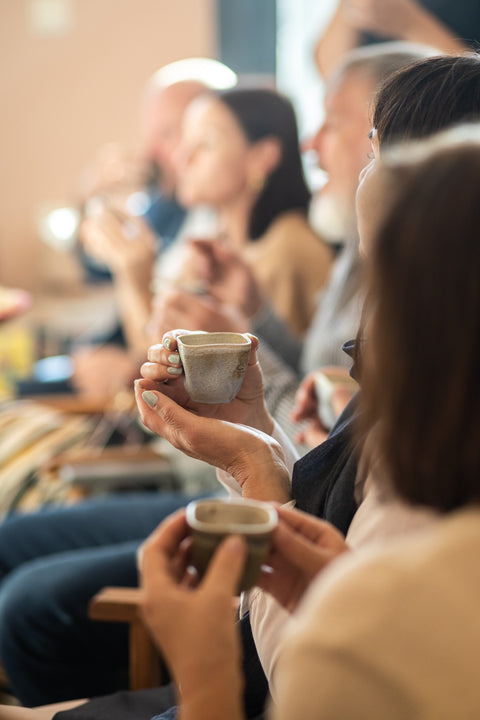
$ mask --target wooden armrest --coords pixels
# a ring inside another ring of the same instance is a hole
[[[161,685],[165,680],[162,673],[160,657],[149,632],[142,619],[140,608],[140,588],[106,587],[93,597],[89,605],[89,617],[95,620],[111,622],[129,622],[129,679],[130,689],[134,690],[155,687]]]
[[[105,587],[91,599],[89,607],[89,615],[92,619],[108,621],[130,622],[140,618],[140,589],[127,587]]]

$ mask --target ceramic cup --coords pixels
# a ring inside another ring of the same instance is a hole
[[[228,403],[237,395],[242,383],[248,363],[251,344],[250,338],[244,334],[227,332],[217,333],[198,332],[177,336],[177,344],[185,375],[185,388],[191,399],[196,402],[208,404]]]
[[[340,386],[351,391],[352,394],[357,391],[359,386],[354,379],[345,374],[345,371],[338,368],[326,368],[315,373],[314,378],[315,392],[318,402],[317,406],[318,416],[321,422],[326,429],[330,429],[336,421],[337,417],[332,404],[332,397],[335,386]]]
[[[205,573],[211,558],[221,541],[228,535],[237,534],[244,536],[248,546],[248,553],[243,574],[239,582],[238,593],[251,588],[257,580],[261,566],[264,563],[270,549],[272,533],[278,521],[277,511],[269,503],[247,499],[207,499],[190,502],[185,510],[187,522],[191,530],[192,542],[192,554],[191,561],[201,578]]]

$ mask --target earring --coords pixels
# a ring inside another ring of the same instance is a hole
[[[251,190],[257,194],[261,193],[265,187],[266,179],[263,175],[257,174],[251,176],[248,180],[248,185]]]

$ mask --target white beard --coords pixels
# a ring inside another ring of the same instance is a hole
[[[310,205],[309,212],[309,221],[314,230],[321,236],[324,241],[333,244],[343,243],[346,238],[356,233],[356,219],[354,206],[344,198],[335,197],[327,192],[319,191],[313,195]]]

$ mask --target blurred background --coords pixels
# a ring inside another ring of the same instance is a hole
[[[312,60],[313,43],[335,0],[211,0],[77,0],[2,0],[0,7],[0,80],[3,101],[0,122],[1,173],[0,178],[0,282],[37,291],[52,282],[63,284],[44,243],[39,242],[39,220],[48,210],[74,202],[79,175],[99,147],[110,141],[134,149],[139,96],[144,84],[155,68],[184,57],[203,56],[221,59],[239,74],[276,76],[278,86],[294,98],[303,132],[319,121],[321,84]]]
[[[293,100],[303,138],[317,126],[321,117],[322,84],[313,60],[313,44],[337,3],[333,0],[103,0],[2,0],[0,7],[0,83],[3,103],[0,118],[0,210],[0,286],[20,288],[31,293],[31,309],[0,329],[0,366],[29,366],[32,358],[61,352],[63,343],[89,329],[100,333],[114,307],[108,283],[86,288],[82,269],[71,247],[75,240],[75,213],[79,203],[79,183],[83,172],[100,148],[113,142],[133,155],[137,149],[140,95],[149,76],[162,65],[188,57],[206,57],[221,60],[248,82],[273,83]]]

